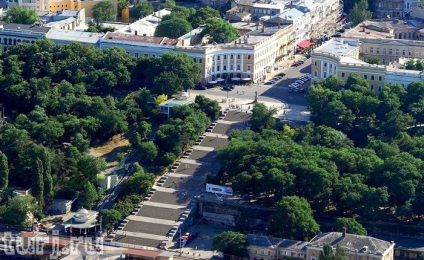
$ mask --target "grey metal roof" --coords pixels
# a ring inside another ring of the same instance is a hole
[[[0,28],[1,28],[5,30],[24,31],[30,31],[36,33],[46,33],[52,28],[36,25],[35,24],[29,25],[22,24],[10,23],[0,22]]]
[[[355,251],[359,252],[364,251],[364,247],[367,247],[366,253],[379,254],[383,254],[386,250],[392,246],[392,243],[387,241],[368,236],[364,236],[351,234],[346,234],[344,237],[342,232],[330,232],[326,233],[320,233],[309,242],[313,246],[317,246],[321,247],[327,244],[334,246],[338,245],[344,247],[350,251]]]

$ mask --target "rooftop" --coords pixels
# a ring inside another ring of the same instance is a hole
[[[128,34],[120,32],[108,32],[105,36],[104,34],[103,40],[114,40],[130,42],[143,43],[155,44],[160,45],[176,45],[178,42],[178,40],[165,37],[145,36],[142,35]]]
[[[390,38],[394,38],[395,31],[402,30],[402,31],[410,29],[411,30],[417,30],[421,24],[417,21],[413,20],[409,21],[397,20],[389,20],[369,20],[364,22],[349,30],[344,33],[344,37],[364,38],[373,39]]]
[[[330,232],[326,233],[320,233],[310,241],[310,245],[321,247],[326,244],[333,245],[331,246],[339,245],[345,247],[348,251],[365,252],[378,255],[382,254],[393,245],[391,242],[386,241],[375,238],[369,236],[365,236],[350,234],[345,234],[344,236],[342,232]]]
[[[93,44],[97,43],[99,39],[103,37],[103,33],[95,33],[87,32],[75,31],[53,28],[47,36],[47,38],[53,40],[58,41],[73,42],[86,43]]]
[[[8,23],[1,21],[0,22],[0,29],[4,30],[21,31],[29,31],[33,33],[39,33],[44,34],[48,33],[51,28],[50,27],[46,27],[34,24],[30,25],[20,24],[12,23]]]
[[[161,21],[163,16],[171,14],[171,10],[165,8],[143,18],[133,23],[118,29],[119,32],[124,33],[131,34],[135,34],[149,36],[153,36],[156,29],[156,28]]]
[[[314,52],[323,52],[332,54],[338,56],[347,56],[354,50],[359,47],[359,42],[360,41],[356,40],[341,38],[332,38],[332,39],[328,41],[314,50]]]
[[[186,98],[182,99],[172,98],[160,104],[160,106],[174,107],[175,106],[188,105],[193,103],[194,101],[194,100],[190,98]]]
[[[85,228],[90,228],[94,226],[97,222],[97,217],[98,213],[99,212],[90,210],[82,209],[78,210],[80,211],[69,213],[62,218],[63,222],[63,225],[67,228],[69,227],[82,229]],[[76,221],[81,221],[79,222]]]
[[[294,20],[296,20],[304,16],[304,12],[301,11],[296,8],[290,8],[292,9],[288,9],[282,13],[278,15],[281,19],[293,21]]]
[[[74,22],[75,20],[76,22],[76,18],[72,17],[70,17],[62,20],[58,20],[50,22],[47,23],[46,26],[54,28],[59,28],[63,26],[65,26]]]
[[[282,10],[286,7],[285,6],[284,4],[276,3],[267,4],[261,3],[254,3],[253,6],[255,8],[272,9],[277,9]]]

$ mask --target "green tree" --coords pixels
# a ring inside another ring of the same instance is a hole
[[[412,59],[411,59],[407,61],[405,68],[408,70],[414,70],[415,68],[415,61]]]
[[[334,252],[332,245],[326,244],[323,246],[323,250],[319,253],[319,260],[347,260],[346,249],[342,247],[339,245],[336,246],[336,250]]]
[[[143,2],[141,3],[135,7],[133,14],[133,17],[136,19],[140,19],[145,17],[153,13],[154,11],[153,5],[149,2]]]
[[[35,171],[33,174],[33,180],[32,193],[33,195],[41,206],[44,201],[44,171],[43,164],[41,160],[37,158],[35,162]]]
[[[30,217],[34,214],[39,214],[39,206],[35,198],[31,196],[17,196],[10,199],[6,205],[0,207],[0,212],[2,212],[1,216],[3,223],[6,223],[10,225],[19,225],[27,227],[32,225],[33,219]]]
[[[34,10],[26,8],[24,8],[18,5],[14,5],[13,7],[7,10],[6,14],[3,19],[3,21],[10,23],[27,24],[33,24],[38,21],[40,20],[37,14]]]
[[[191,25],[187,20],[179,18],[171,18],[173,19],[166,20],[161,22],[156,28],[154,35],[157,37],[166,37],[175,39],[189,32],[193,29]]]
[[[134,194],[144,196],[148,193],[150,189],[154,182],[154,175],[152,174],[139,171],[132,174],[126,181],[122,183],[121,192],[121,196],[125,196],[127,195]]]
[[[161,7],[161,9],[167,8],[171,8],[171,9],[177,6],[175,1],[173,0],[166,0],[164,4],[163,2],[160,7]]]
[[[311,238],[317,234],[319,230],[319,226],[312,216],[312,211],[310,206],[306,199],[295,196],[287,196],[282,198],[282,200],[276,204],[276,212],[272,218],[269,227],[269,231],[273,234],[278,237],[292,238],[302,240],[305,238]]]
[[[217,120],[221,109],[217,101],[208,98],[202,95],[197,95],[195,99],[195,107],[196,107],[202,111],[213,121]]]
[[[193,28],[197,28],[199,25],[204,24],[210,18],[221,18],[220,15],[219,11],[208,6],[196,10],[195,14],[194,14],[190,17],[188,19],[191,24]]]
[[[9,174],[9,170],[8,161],[6,155],[0,151],[0,191],[3,191],[8,188]]]
[[[374,56],[370,56],[367,58],[367,62],[370,64],[379,64],[379,58]]]
[[[83,200],[83,206],[88,209],[90,209],[95,206],[97,201],[98,201],[98,194],[95,186],[90,181],[86,181],[86,182],[83,187],[83,194],[82,192]]]
[[[140,149],[141,157],[140,159],[142,162],[149,163],[153,162],[156,157],[158,154],[158,150],[156,146],[152,141],[147,141],[149,142],[142,142],[138,148]]]
[[[213,42],[220,43],[228,43],[238,38],[239,34],[238,30],[234,27],[228,22],[220,18],[213,17],[206,20],[206,24],[204,29],[202,32],[202,36],[208,35],[211,37],[211,41]]]
[[[367,235],[367,232],[365,228],[363,228],[363,226],[353,218],[337,218],[336,223],[336,225],[337,231],[342,232],[346,227],[346,232],[351,234],[362,235]]]
[[[93,12],[92,16],[97,26],[99,26],[101,22],[110,21],[115,21],[116,17],[116,11],[111,1],[102,1],[93,6]]]
[[[372,13],[368,10],[368,4],[367,0],[360,0],[360,1],[356,3],[350,12],[349,16],[351,23],[352,21],[353,26],[355,26],[362,22],[371,18],[372,17]]]
[[[239,256],[247,256],[247,247],[248,243],[245,235],[241,233],[230,231],[226,231],[222,233],[214,236],[212,245],[213,249],[224,253],[225,254]]]
[[[258,103],[254,105],[252,112],[252,116],[250,120],[250,128],[251,130],[256,132],[260,132],[265,129],[269,129],[273,127],[276,121],[277,120],[273,117],[277,110],[273,109],[268,109],[265,105],[261,103]]]
[[[122,216],[120,212],[115,209],[104,209],[99,212],[99,214],[102,219],[102,225],[103,229],[107,231],[107,232],[109,235],[114,228],[114,225],[118,222],[122,220]]]

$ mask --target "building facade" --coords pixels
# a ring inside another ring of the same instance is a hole
[[[404,53],[409,55],[409,50],[405,47],[401,48],[403,40],[388,40],[385,44],[381,43],[372,46],[364,40],[360,41],[355,39],[351,39],[335,38],[315,49],[312,54],[312,61],[311,70],[314,81],[321,80],[333,75],[345,80],[352,74],[358,74],[369,81],[371,89],[379,93],[386,84],[400,84],[406,87],[413,82],[424,80],[423,71],[406,70],[392,62],[387,65],[370,64],[364,61],[372,54],[382,54],[384,49],[385,55],[392,55],[388,57],[377,56],[382,60],[399,59]],[[424,55],[424,48],[417,48],[417,55]],[[415,49],[410,49],[412,57],[415,53]]]
[[[412,9],[418,7],[419,5],[419,1],[417,0],[377,0],[375,4],[375,10],[374,15],[379,18],[394,18],[396,17],[401,18],[410,16]]]
[[[248,245],[247,249],[251,260],[298,259],[317,260],[325,244],[332,245],[334,251],[337,245],[341,246],[346,249],[346,255],[348,260],[394,260],[394,243],[367,236],[363,236],[338,232],[329,232],[327,233],[321,233],[308,242],[270,237],[259,235],[255,235],[251,234],[247,235]]]

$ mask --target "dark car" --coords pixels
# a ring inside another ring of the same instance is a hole
[[[283,77],[287,75],[284,73],[281,73],[277,74],[277,76],[280,76]]]
[[[233,86],[229,85],[228,86],[224,86],[222,89],[225,91],[231,91],[235,88]]]
[[[201,84],[196,84],[195,86],[195,90],[206,90],[207,88],[205,85]]]
[[[275,84],[275,81],[271,80],[267,82],[263,85],[271,85]]]
[[[299,88],[297,92],[300,93],[304,93],[305,91],[305,89],[303,88]]]
[[[304,56],[308,59],[311,58],[311,54],[308,54]]]

